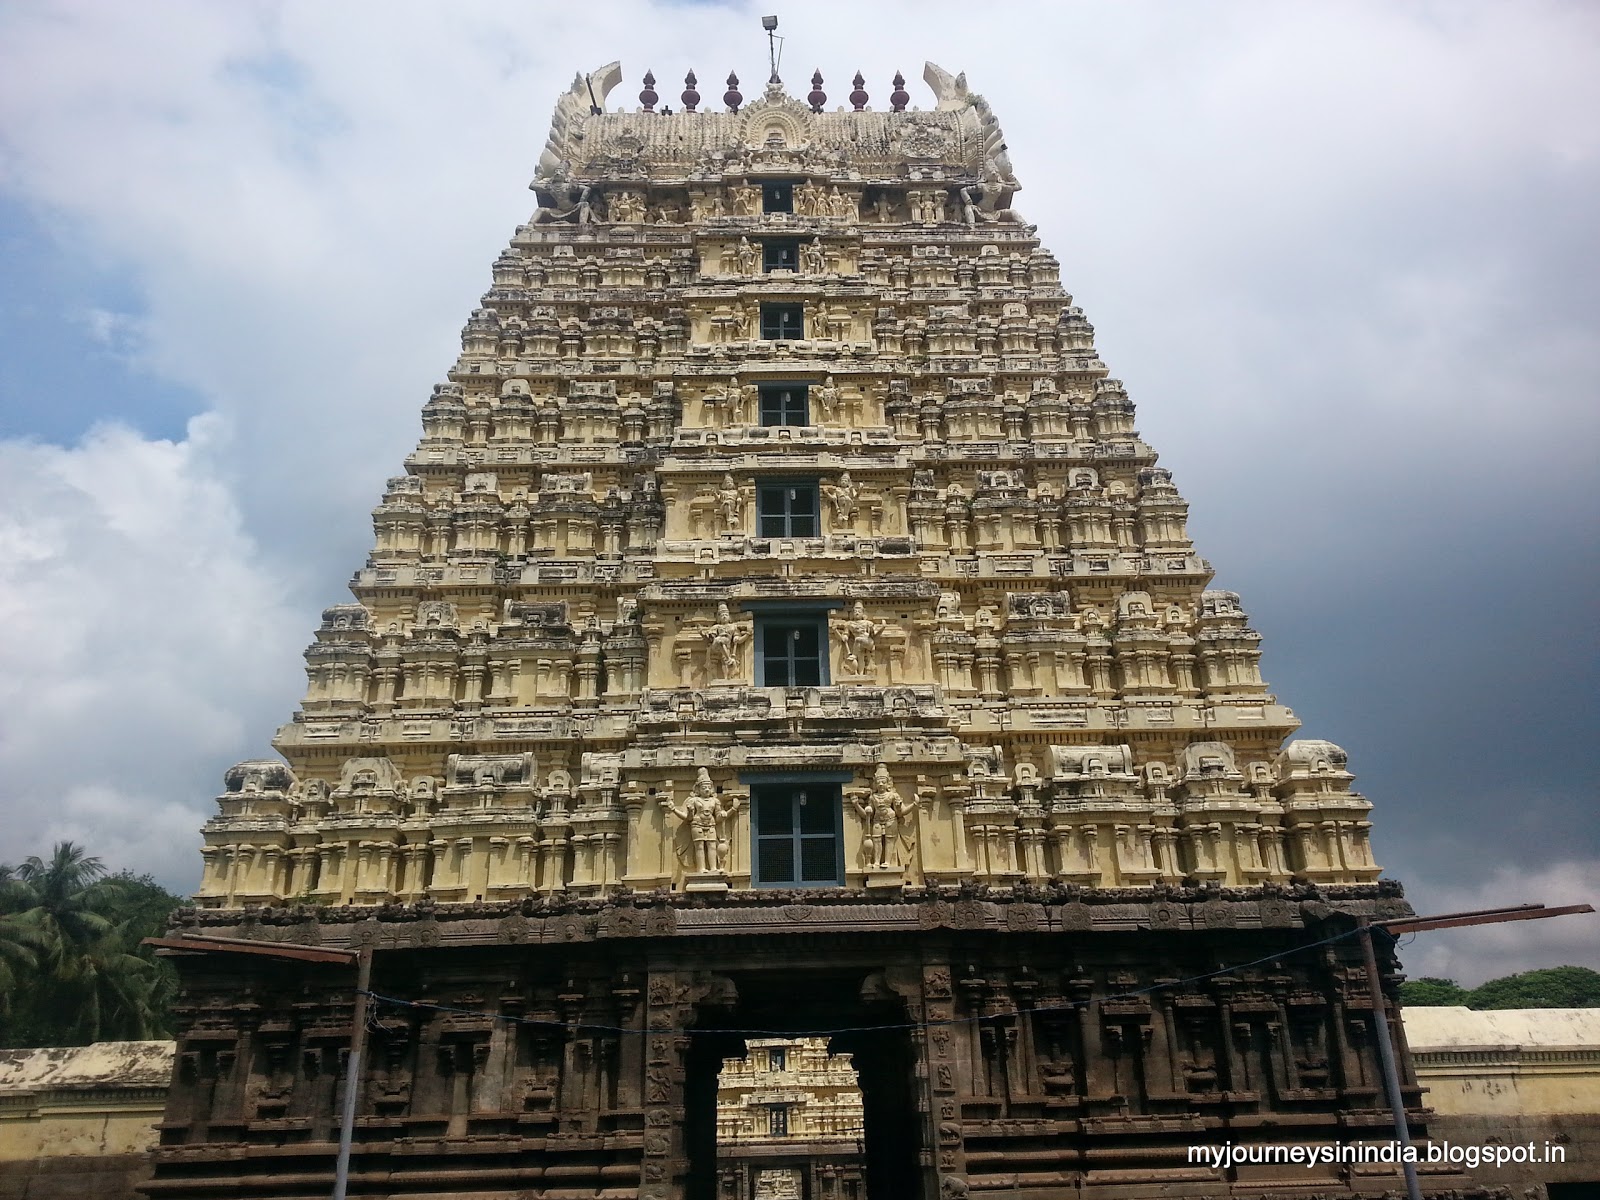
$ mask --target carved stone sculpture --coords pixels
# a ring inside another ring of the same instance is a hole
[[[848,618],[838,624],[837,637],[841,644],[842,664],[846,674],[854,676],[871,675],[875,665],[875,657],[879,640],[888,628],[888,623],[869,619],[863,602],[857,601],[852,607]]]
[[[700,874],[721,874],[726,872],[728,847],[724,833],[724,823],[738,809],[739,801],[736,796],[719,797],[707,771],[702,767],[698,772],[693,791],[681,804],[675,803],[668,797],[664,802],[675,817],[687,825],[693,848],[695,871]]]
[[[761,190],[752,184],[740,184],[731,189],[733,215],[737,217],[748,217],[758,215],[761,209]]]
[[[880,764],[875,770],[872,785],[865,795],[852,795],[852,803],[862,820],[864,828],[864,842],[869,858],[869,869],[877,871],[891,870],[903,866],[904,844],[910,837],[909,823],[914,817],[918,806],[915,800],[903,797],[895,787],[886,767]]]
[[[707,666],[709,678],[714,681],[735,679],[739,676],[743,644],[749,639],[749,629],[744,625],[733,621],[728,606],[724,603],[717,605],[717,620],[704,630],[702,635],[707,645]]]
[[[840,417],[841,392],[834,380],[834,376],[830,374],[825,378],[824,382],[815,389],[815,396],[818,408],[824,420],[832,422]]]
[[[569,179],[557,177],[539,190],[540,205],[533,217],[534,223],[567,222],[586,225],[592,220],[591,187]]]
[[[801,269],[805,274],[819,276],[827,273],[827,257],[820,236],[800,246],[799,257]]]
[[[840,474],[836,482],[823,484],[822,490],[832,506],[835,525],[840,528],[847,528],[854,519],[857,512],[860,495],[859,485],[855,484],[847,470]]]
[[[743,496],[732,475],[725,475],[716,493],[716,513],[718,524],[718,531],[722,533],[736,533],[743,531],[744,519],[744,503]]]
[[[747,276],[759,274],[761,262],[760,254],[750,242],[747,237],[741,237],[736,250],[736,260],[739,274]]]

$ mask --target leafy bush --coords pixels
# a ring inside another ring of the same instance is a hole
[[[1408,1006],[1462,1005],[1475,1010],[1530,1008],[1583,1008],[1600,1007],[1600,973],[1588,968],[1570,965],[1553,968],[1531,970],[1491,980],[1474,989],[1464,989],[1448,978],[1424,977],[1402,983],[1400,991],[1401,1004]]]
[[[1471,1008],[1486,1010],[1520,1008],[1581,1008],[1600,1007],[1600,972],[1584,967],[1567,965],[1553,968],[1532,970],[1488,981],[1471,992]]]
[[[1435,977],[1423,977],[1405,982],[1400,987],[1400,999],[1403,1006],[1459,1006],[1468,1004],[1470,993],[1451,979]]]

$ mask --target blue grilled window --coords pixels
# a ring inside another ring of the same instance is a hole
[[[761,338],[767,340],[791,340],[804,338],[804,305],[796,303],[763,303],[760,307],[760,328]]]
[[[758,686],[775,687],[820,686],[826,682],[825,656],[827,651],[826,620],[825,616],[805,614],[797,616],[763,616],[757,618],[756,653],[760,675]]]
[[[769,213],[793,213],[793,185],[791,181],[783,180],[781,181],[766,181],[762,183],[763,203],[763,211]]]
[[[798,271],[798,241],[794,239],[783,239],[769,238],[761,240],[762,250],[763,271],[770,272],[777,270]]]
[[[804,383],[778,383],[758,385],[760,425],[765,426],[809,426],[809,386]]]
[[[818,509],[818,490],[816,482],[790,482],[761,483],[757,487],[758,537],[766,538],[815,537],[819,532]]]
[[[840,827],[841,799],[838,785],[808,783],[763,785],[753,789],[755,844],[753,856],[756,886],[843,885]]]

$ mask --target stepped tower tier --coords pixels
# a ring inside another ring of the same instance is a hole
[[[1255,1137],[1342,1143],[1387,1123],[1354,920],[1410,911],[1371,857],[1368,813],[1339,746],[1305,739],[1261,679],[1259,635],[1188,539],[1186,502],[1134,426],[1134,408],[1015,198],[1019,190],[996,117],[962,77],[927,66],[935,107],[910,111],[902,77],[877,113],[857,75],[848,111],[790,97],[776,78],[748,104],[731,77],[721,112],[687,79],[678,112],[646,74],[637,112],[606,108],[622,72],[611,63],[562,95],[532,186],[538,204],[497,260],[456,362],[423,405],[421,441],[374,511],[375,548],[306,651],[308,691],[270,759],[233,767],[205,833],[204,879],[184,928],[232,937],[374,948],[377,1043],[362,1081],[356,1174],[365,1195],[714,1197],[717,1069],[755,1037],[823,1036],[859,1073],[865,1144],[863,1186],[873,1200],[957,1200],[988,1187],[1028,1196],[1238,1195],[1266,1185],[1183,1163],[1186,1143]],[[150,1197],[318,1194],[331,1177],[332,1110],[351,997],[326,968],[220,953],[184,958],[179,1067]],[[1351,1195],[1353,1176],[1329,1169],[1317,1195]]]
[[[1132,402],[1095,353],[1092,328],[1059,284],[1057,263],[1012,207],[1016,183],[996,119],[963,81],[929,65],[933,112],[815,112],[776,86],[735,113],[589,112],[618,82],[613,64],[562,97],[534,185],[539,206],[493,265],[493,285],[463,331],[461,357],[423,408],[423,439],[375,512],[376,545],[348,603],[330,608],[306,657],[310,685],[302,709],[276,739],[289,771],[235,770],[207,836],[202,905],[484,901],[617,890],[1066,882],[1089,886],[1375,880],[1366,811],[1336,746],[1284,742],[1297,723],[1261,682],[1258,636],[1187,539],[1185,502],[1134,427]],[[778,841],[778,776],[811,773],[829,828]]]

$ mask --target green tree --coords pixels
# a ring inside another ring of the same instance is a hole
[[[121,949],[151,964],[155,972],[150,998],[160,1021],[156,1036],[171,1037],[172,1031],[168,1009],[177,988],[177,974],[169,959],[157,957],[152,949],[141,944],[145,938],[163,935],[174,910],[187,902],[185,897],[166,891],[149,874],[139,875],[123,871],[105,880],[106,888],[115,890],[120,917],[115,930],[115,937]]]
[[[1426,1006],[1459,1006],[1468,1004],[1469,992],[1451,979],[1436,977],[1423,977],[1405,982],[1400,986],[1400,1001],[1403,1006],[1421,1007]]]
[[[21,1046],[85,1044],[97,1040],[149,1038],[165,1034],[165,1007],[171,991],[171,971],[139,948],[139,941],[164,927],[166,915],[179,901],[146,877],[126,875],[107,877],[104,864],[71,842],[58,843],[48,860],[32,856],[16,867],[0,867],[0,1005],[6,1013],[0,1045]]]
[[[1521,1008],[1600,1008],[1600,972],[1584,967],[1567,965],[1553,968],[1531,970],[1488,981],[1470,992],[1469,1007],[1482,1010]]]
[[[14,868],[0,864],[0,1018],[10,1017],[18,989],[31,978],[38,965],[39,952],[43,949],[43,942],[37,931],[19,916],[28,895],[27,889],[16,879]]]

